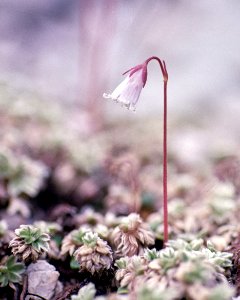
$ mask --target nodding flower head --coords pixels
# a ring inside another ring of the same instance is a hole
[[[139,65],[132,68],[124,73],[122,74],[124,75],[128,73],[128,75],[117,87],[112,93],[113,94],[108,94],[104,93],[103,96],[104,98],[108,98],[113,100],[121,104],[130,110],[135,111],[136,109],[136,105],[143,87],[144,87],[147,79],[147,64],[145,63],[140,65]]]

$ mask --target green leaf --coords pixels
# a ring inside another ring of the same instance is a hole
[[[9,276],[8,274],[9,281],[16,283],[20,281],[21,280],[21,276],[16,273],[11,273],[13,272],[9,273]]]
[[[23,273],[25,268],[24,268],[23,264],[19,263],[14,264],[16,265],[11,266],[11,272],[22,273]]]
[[[9,278],[6,277],[2,278],[1,282],[0,280],[1,284],[0,286],[3,287],[7,286],[9,282],[8,283],[8,279]]]
[[[71,270],[72,269],[79,269],[80,268],[80,264],[76,261],[74,257],[72,257],[70,263]]]
[[[7,268],[10,269],[13,265],[14,267],[15,262],[15,258],[12,254],[8,259],[6,263]]]

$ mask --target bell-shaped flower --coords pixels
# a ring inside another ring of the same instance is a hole
[[[130,110],[135,111],[136,109],[136,105],[138,101],[141,91],[145,84],[147,76],[147,72],[146,65],[144,64],[135,67],[131,69],[124,73],[124,74],[129,73],[129,74],[117,87],[112,93],[113,94],[108,94],[104,93],[103,96],[105,98],[111,99],[119,103],[123,106],[124,106]]]

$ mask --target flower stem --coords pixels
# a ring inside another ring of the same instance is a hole
[[[166,243],[168,240],[168,192],[167,187],[168,189],[167,178],[167,159],[168,161],[167,154],[167,92],[168,74],[166,68],[165,61],[164,63],[164,68],[165,72],[164,81],[164,106],[163,133],[163,199],[164,219],[164,242]]]
[[[164,84],[164,100],[163,121],[163,214],[164,236],[164,242],[165,244],[168,240],[168,192],[167,187],[168,189],[167,176],[167,160],[168,162],[167,153],[167,93],[168,73],[166,67],[165,61],[162,62],[158,57],[154,56],[152,56],[146,60],[145,64],[147,64],[153,59],[157,60],[160,66],[162,72]]]

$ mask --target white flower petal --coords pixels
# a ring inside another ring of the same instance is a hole
[[[135,111],[136,107],[136,104],[138,100],[143,87],[142,74],[142,69],[140,69],[130,76],[126,77],[117,87],[112,93],[113,94],[108,94],[104,93],[102,97],[114,100],[118,102],[132,111]]]

